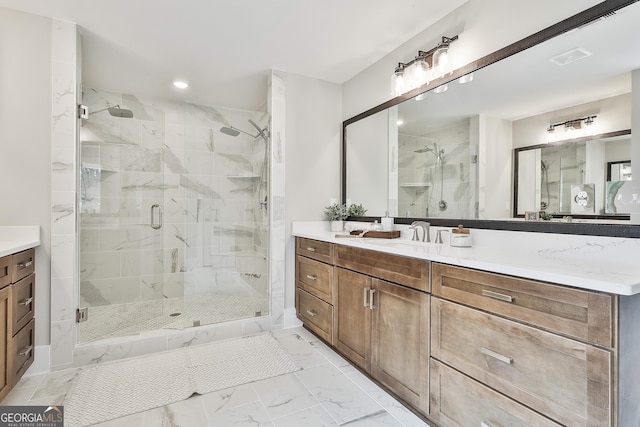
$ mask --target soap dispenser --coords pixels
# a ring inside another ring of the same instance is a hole
[[[388,216],[388,212],[385,212],[385,216],[381,218],[382,227],[382,231],[392,231],[394,222],[393,223],[393,218],[392,218]]]
[[[464,228],[462,224],[456,229],[452,229],[450,236],[450,245],[453,247],[472,247],[470,230]]]

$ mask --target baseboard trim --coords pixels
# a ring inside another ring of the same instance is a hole
[[[24,376],[26,377],[50,372],[50,345],[43,345],[41,346],[36,346],[34,349],[34,362],[25,373]]]
[[[296,311],[295,307],[289,307],[284,309],[284,328],[290,328],[302,326],[302,322],[296,317]]]

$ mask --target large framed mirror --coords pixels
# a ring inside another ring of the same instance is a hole
[[[394,99],[344,122],[343,127],[343,201],[365,205],[370,216],[382,216],[387,212],[398,221],[425,218],[436,224],[439,219],[451,224],[459,220],[482,220],[490,229],[492,222],[513,221],[523,216],[523,206],[541,211],[535,185],[529,198],[525,199],[526,191],[516,187],[517,175],[521,174],[525,156],[533,156],[522,148],[540,146],[541,156],[546,154],[542,147],[549,143],[548,129],[550,125],[594,115],[592,133],[605,135],[631,129],[631,105],[634,96],[640,96],[640,90],[632,92],[632,71],[640,69],[640,57],[632,54],[640,43],[640,5],[634,2],[608,1],[464,67],[424,88]],[[581,217],[604,218],[618,224],[629,218],[629,212],[606,214],[606,179],[607,163],[628,160],[632,157],[629,151],[604,159],[598,173],[603,176],[595,195],[599,203],[592,213],[574,214]],[[549,201],[548,212],[563,216],[572,214],[567,201],[555,210]],[[552,145],[557,146],[576,137],[558,135]],[[461,85],[459,78],[471,72],[473,81]],[[590,177],[575,177],[576,184],[589,184]],[[447,83],[447,90],[436,94],[433,89]],[[570,187],[563,187],[563,198],[570,196]]]

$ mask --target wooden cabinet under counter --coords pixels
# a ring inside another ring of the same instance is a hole
[[[35,249],[29,249],[18,253],[0,258],[0,340],[1,344],[0,361],[0,401],[11,390],[34,361],[34,338],[35,272]]]
[[[613,295],[555,285],[532,280],[485,272],[455,266],[433,263],[432,290],[433,295],[491,312],[571,337],[610,348],[614,346],[614,314],[616,306],[616,299]]]
[[[490,314],[434,297],[431,304],[432,312],[431,356],[523,404],[566,426],[607,426],[611,424],[611,415],[613,355],[610,351]]]
[[[334,343],[335,347],[357,365],[391,390],[401,398],[424,413],[428,413],[428,392],[429,298],[428,294],[345,269],[336,266],[335,272]]]

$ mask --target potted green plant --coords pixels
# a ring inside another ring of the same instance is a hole
[[[365,216],[367,209],[364,208],[362,204],[357,205],[355,204],[351,204],[347,209],[347,215],[350,216]]]
[[[326,207],[324,213],[326,220],[330,221],[331,231],[343,231],[344,221],[347,217],[347,210],[346,205],[342,204],[335,203],[331,205]]]

